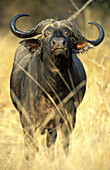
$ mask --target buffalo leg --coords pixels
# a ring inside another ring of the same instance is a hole
[[[47,142],[47,147],[49,147],[53,144],[55,143],[57,135],[57,133],[56,129],[52,130],[48,130],[47,135],[46,144]]]
[[[23,113],[21,111],[20,116],[20,120],[23,128],[24,136],[25,147],[24,154],[26,160],[28,160],[34,157],[35,153],[38,151],[38,147],[34,137],[34,129],[32,128],[32,124],[26,120],[26,119]]]
[[[74,112],[71,116],[70,114],[68,118],[70,119],[66,122],[68,123],[66,124],[63,122],[61,126],[61,130],[63,135],[63,147],[66,155],[68,155],[69,149],[69,145],[70,135],[72,132],[75,126],[76,118],[76,113]]]
[[[69,149],[69,140],[70,132],[70,128],[68,127],[67,129],[67,127],[64,122],[61,127],[61,131],[63,136],[63,141],[62,145],[63,143],[63,148],[65,152],[66,155],[68,155]]]
[[[49,130],[51,129],[48,129],[47,134],[46,142],[48,149],[49,147],[48,151],[48,155],[50,160],[52,161],[54,158],[54,144],[55,142],[57,137],[57,133],[56,129],[52,130],[54,129]]]

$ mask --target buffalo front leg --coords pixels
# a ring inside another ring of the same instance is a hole
[[[45,128],[46,130],[47,128],[47,134],[46,143],[47,147],[49,147],[53,144],[55,143],[57,135],[56,125],[55,120],[50,120],[47,124]]]
[[[47,134],[46,142],[48,149],[48,155],[50,160],[52,161],[54,158],[54,144],[56,140],[57,136],[57,133],[56,129],[48,129]]]
[[[34,157],[35,153],[38,151],[38,147],[34,137],[35,132],[34,131],[34,127],[33,129],[32,123],[31,121],[27,121],[27,120],[24,114],[22,112],[20,115],[20,119],[23,129],[24,134],[24,138],[25,146],[24,155],[26,159],[27,160]]]
[[[67,127],[67,124],[66,126],[64,122],[61,127],[62,137],[63,140],[62,141],[63,148],[65,152],[66,155],[68,155],[69,149],[69,145],[70,133],[70,129],[71,128]]]
[[[47,147],[49,147],[53,144],[55,143],[57,135],[57,133],[56,129],[52,130],[54,129],[48,129],[47,133],[47,137],[46,141]]]
[[[70,136],[75,126],[76,118],[76,113],[72,114],[71,113],[68,117],[68,121],[62,123],[61,128],[62,135],[63,139],[63,147],[66,155],[68,155],[69,151],[69,144]]]
[[[55,120],[53,120],[49,121],[49,123],[47,125],[48,129],[47,127],[47,135],[46,142],[48,149],[49,147],[48,151],[48,155],[50,160],[53,160],[54,158],[54,144],[56,140],[57,136],[57,132],[55,122]]]

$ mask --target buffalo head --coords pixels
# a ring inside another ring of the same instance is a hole
[[[26,16],[30,16],[26,14],[18,14],[11,19],[10,26],[12,31],[17,37],[22,38],[28,38],[33,37],[37,35],[39,35],[39,42],[34,40],[25,40],[25,44],[27,44],[32,47],[34,47],[40,43],[40,47],[44,47],[41,49],[39,47],[40,51],[40,52],[45,53],[46,51],[46,59],[44,54],[43,56],[44,58],[42,59],[47,60],[47,56],[51,58],[54,64],[60,69],[66,66],[70,63],[72,53],[78,53],[88,51],[88,49],[92,48],[97,45],[100,44],[104,37],[104,31],[102,27],[98,24],[94,22],[90,22],[89,24],[93,24],[94,25],[98,28],[99,32],[99,37],[94,41],[87,40],[79,31],[75,26],[68,21],[66,20],[57,21],[53,19],[48,19],[41,22],[37,25],[31,30],[29,30],[26,32],[21,31],[16,28],[16,20],[21,17]]]

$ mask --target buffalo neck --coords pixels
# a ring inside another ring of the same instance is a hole
[[[61,70],[56,67],[52,61],[48,58],[48,59],[40,63],[41,67],[41,68],[39,69],[43,71],[39,73],[43,75],[44,76],[39,76],[43,78],[38,80],[39,82],[48,93],[53,97],[55,96],[55,93],[57,93],[57,94],[60,98],[61,99],[62,99],[67,95],[69,91],[67,85],[67,83],[69,87],[70,86],[70,82],[69,77],[67,70],[68,68],[69,70],[69,64],[67,64],[67,66],[62,69]]]

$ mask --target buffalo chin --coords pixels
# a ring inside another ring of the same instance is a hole
[[[57,49],[53,51],[52,56],[52,60],[57,68],[61,69],[65,67],[66,67],[67,63],[68,63],[69,57],[66,50],[61,49]]]

